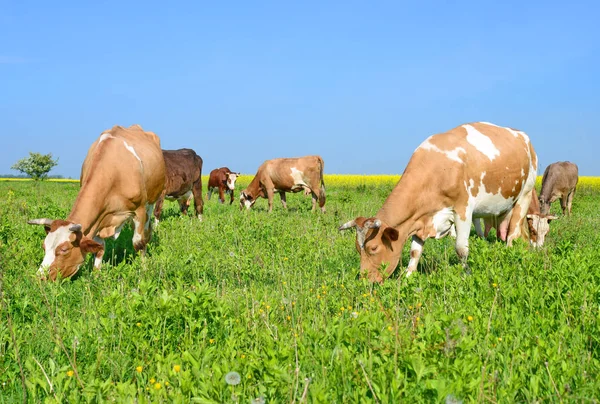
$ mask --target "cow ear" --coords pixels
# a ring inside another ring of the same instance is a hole
[[[392,241],[397,241],[399,237],[399,233],[395,228],[391,227],[386,227],[382,235],[387,237]]]
[[[81,251],[84,253],[97,253],[103,250],[104,250],[104,246],[101,244],[93,240],[86,237],[81,240],[80,245]]]

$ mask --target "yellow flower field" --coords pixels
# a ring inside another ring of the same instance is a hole
[[[395,185],[402,176],[392,174],[372,175],[350,174],[324,174],[324,180],[326,187],[330,186],[339,187],[337,186],[345,187],[349,186],[353,187],[362,185],[365,186]],[[592,176],[580,176],[578,186],[582,186],[596,188],[600,189],[600,177]],[[255,175],[245,174],[238,177],[239,184],[248,184]],[[54,182],[77,183],[79,179],[50,179],[46,181]],[[23,178],[0,178],[0,181],[32,181],[31,179]],[[538,176],[536,182],[538,188],[541,186],[542,176]],[[208,175],[202,175],[203,184],[207,184],[208,180]]]

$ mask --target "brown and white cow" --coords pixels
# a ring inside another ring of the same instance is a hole
[[[228,167],[222,167],[217,169],[212,170],[209,177],[207,199],[210,199],[213,191],[217,190],[219,194],[219,202],[224,204],[225,198],[225,194],[230,194],[230,204],[233,203],[234,197],[235,182],[240,173],[232,172]]]
[[[133,125],[128,128],[117,126],[103,132],[90,148],[82,166],[80,182],[81,187],[71,211],[66,220],[36,219],[27,222],[31,224],[44,225],[47,234],[44,243],[45,256],[39,269],[40,275],[55,280],[59,272],[65,278],[74,275],[83,263],[88,253],[95,254],[94,267],[100,269],[104,249],[104,239],[111,237],[117,238],[123,226],[128,219],[133,219],[134,225],[133,243],[135,250],[144,253],[152,232],[151,217],[156,202],[164,188],[165,172],[164,160],[161,152],[159,136],[152,132],[144,131],[140,125]]]
[[[325,190],[323,178],[324,163],[322,157],[314,155],[297,158],[278,158],[265,161],[259,168],[255,176],[249,185],[240,195],[240,210],[245,207],[249,210],[259,197],[268,198],[268,212],[272,211],[273,196],[275,192],[279,193],[283,206],[287,208],[285,193],[304,191],[305,195],[312,194],[312,210],[315,211],[317,200],[322,212],[325,213]]]
[[[164,199],[177,200],[179,204],[181,213],[187,215],[187,210],[193,197],[196,212],[198,219],[202,220],[203,209],[204,203],[202,197],[202,169],[203,161],[201,157],[197,155],[195,151],[187,148],[175,150],[161,150],[164,156],[166,177],[165,178],[165,189],[156,204],[156,208],[154,212],[157,224],[161,216]]]
[[[567,214],[571,216],[572,204],[578,181],[578,168],[576,164],[566,161],[564,162],[556,162],[549,165],[545,171],[542,180],[542,187],[540,193],[540,197],[541,213],[546,214],[549,212],[551,203],[559,198],[563,215]]]
[[[465,265],[468,254],[468,241],[472,220],[477,218],[496,217],[500,219],[502,228],[506,228],[508,246],[515,239],[526,235],[527,229],[524,223],[535,183],[537,167],[537,157],[528,137],[524,132],[483,122],[460,125],[447,132],[431,136],[416,149],[398,183],[375,216],[370,218],[358,217],[340,226],[339,230],[355,227],[357,231],[356,247],[361,257],[361,270],[372,281],[381,282],[394,271],[400,260],[403,246],[408,238],[412,238],[407,276],[416,270],[423,248],[424,241],[430,237],[441,238],[451,233],[453,223],[456,228],[455,250]]]
[[[537,194],[535,188],[532,191],[532,198],[527,213],[527,220],[529,232],[529,242],[534,247],[539,247],[543,246],[546,237],[550,229],[550,222],[557,219],[557,217],[553,215],[542,214],[540,211],[540,206],[537,198]],[[486,238],[489,234],[491,228],[498,228],[498,222],[497,218],[484,218],[485,230],[482,230],[480,226],[480,219],[475,219],[474,222],[476,230],[478,236]],[[504,241],[507,234],[503,233],[497,232],[497,237]]]

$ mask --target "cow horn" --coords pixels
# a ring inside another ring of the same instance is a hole
[[[73,224],[69,227],[69,231],[74,232],[78,232],[82,230],[82,225],[80,224]]]
[[[51,226],[53,220],[45,218],[40,218],[42,219],[36,219],[30,220],[26,223],[33,225],[38,225]]]
[[[341,225],[338,229],[340,231],[348,229],[356,226],[356,224],[355,220],[351,220]]]

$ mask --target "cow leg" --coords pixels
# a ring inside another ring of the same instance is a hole
[[[185,216],[187,215],[187,211],[189,204],[189,198],[187,197],[183,197],[177,200],[180,208],[180,213]]]
[[[573,189],[569,194],[567,198],[567,207],[568,215],[570,216],[572,212],[572,204],[575,192],[575,189]]]
[[[476,218],[472,220],[476,231],[476,233],[480,238],[484,238],[484,233],[481,227],[481,220],[480,218]]]
[[[284,191],[280,191],[279,193],[283,207],[285,208],[283,209],[287,209],[286,195]]]
[[[224,203],[225,201],[225,192],[224,188],[220,187],[219,190],[219,201],[220,203]]]
[[[105,249],[105,243],[104,239],[98,237],[94,237],[93,240],[102,245],[102,250],[101,250],[95,254],[94,265],[94,269],[99,270],[100,270]]]
[[[202,221],[204,202],[202,198],[202,182],[200,176],[197,181],[193,184],[192,191],[192,195],[193,195],[196,214],[199,220]]]
[[[526,216],[531,201],[533,189],[520,197],[515,204],[510,214],[507,214],[505,221],[509,221],[508,232],[506,239],[507,245],[511,247],[513,240],[514,240],[520,237],[525,237],[528,235],[524,229],[524,225],[527,225]]]
[[[234,190],[230,190],[230,206],[234,201]]]
[[[213,188],[209,187],[208,189],[207,196],[207,200],[210,200],[213,190]]]
[[[567,207],[567,201],[568,197],[565,197],[564,195],[560,197],[560,203],[563,215],[564,217]]]
[[[154,213],[155,221],[155,225],[158,225],[161,215],[164,201],[166,194],[166,190],[164,190],[158,200],[156,201],[155,206]]]
[[[413,235],[411,243],[410,254],[410,258],[408,266],[406,275],[407,277],[417,270],[418,263],[422,254],[424,241],[417,237]]]
[[[467,209],[465,216],[466,220],[462,220],[458,214],[454,214],[454,221],[456,229],[456,236],[455,249],[457,254],[461,260],[464,266],[466,266],[467,259],[469,251],[469,237],[471,229],[472,221],[472,213]]]
[[[272,210],[273,204],[274,192],[272,189],[268,189],[267,191],[268,207],[268,212],[270,213]]]
[[[152,231],[151,220],[151,216],[154,210],[154,204],[149,204],[145,206],[141,206],[135,211],[135,215],[133,219],[134,223],[133,245],[135,250],[141,252],[142,256],[145,255],[146,246],[150,239]]]

